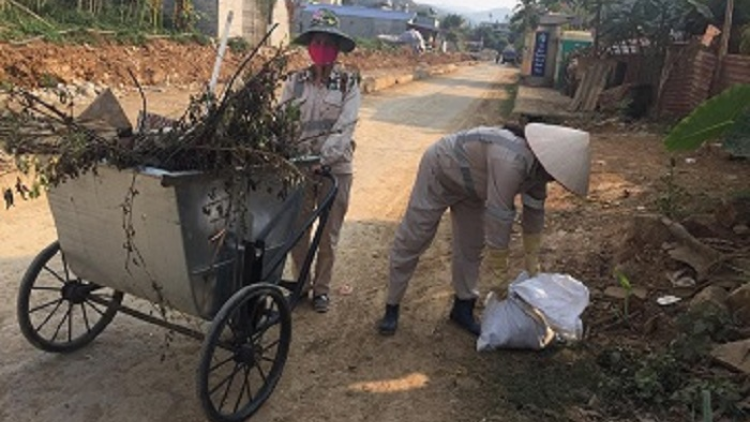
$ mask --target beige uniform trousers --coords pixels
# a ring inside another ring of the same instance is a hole
[[[333,202],[326,226],[324,227],[316,257],[314,269],[308,277],[308,281],[312,280],[311,284],[314,295],[329,294],[333,268],[335,263],[336,248],[343,223],[349,204],[353,175],[349,174],[334,174],[338,184],[338,192]],[[318,181],[324,181],[319,184],[314,184],[308,190],[301,218],[308,218],[315,208],[323,202],[330,188],[329,181],[318,177]],[[292,250],[292,257],[296,276],[299,273],[310,246],[310,231],[309,229]],[[311,285],[307,285],[303,291],[307,290]]]
[[[446,183],[439,164],[436,151],[437,147],[433,146],[426,151],[421,161],[405,215],[396,232],[390,255],[389,282],[387,304],[392,305],[399,304],[403,298],[421,255],[430,245],[436,234],[442,215],[450,208],[452,224],[452,284],[458,299],[472,299],[478,296],[477,287],[484,243],[484,223],[485,207],[481,200],[468,196],[462,188]]]

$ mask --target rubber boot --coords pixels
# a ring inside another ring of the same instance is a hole
[[[395,334],[398,325],[399,311],[399,305],[386,305],[385,314],[383,318],[378,325],[378,330],[381,335],[388,336]]]
[[[454,297],[454,302],[453,307],[450,313],[450,319],[462,328],[475,335],[480,336],[481,327],[474,317],[473,312],[477,298],[461,300],[457,297]]]

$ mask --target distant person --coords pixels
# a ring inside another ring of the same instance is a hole
[[[418,55],[424,52],[426,48],[424,39],[421,33],[415,28],[413,26],[409,26],[407,30],[399,36],[399,42],[410,46],[414,54]]]
[[[579,64],[577,56],[571,56],[567,65],[565,69],[565,94],[570,97],[574,97],[578,86],[578,70]]]
[[[298,145],[301,153],[321,156],[321,165],[329,166],[338,183],[338,190],[320,241],[315,268],[311,274],[308,288],[312,289],[314,310],[321,313],[328,312],[330,300],[330,286],[339,236],[348,207],[352,182],[354,145],[353,136],[361,102],[358,74],[344,69],[336,60],[340,52],[349,53],[356,47],[355,42],[347,35],[339,30],[339,20],[335,13],[326,9],[320,9],[314,13],[308,30],[297,37],[293,43],[307,46],[312,65],[291,75],[285,84],[281,99],[282,104],[289,102],[299,106],[302,132]],[[319,187],[325,180],[315,175],[311,175],[314,181],[309,195],[315,198],[305,204],[308,211],[321,204],[328,190]],[[309,231],[291,252],[295,270],[299,273],[309,248]]]
[[[503,49],[502,54],[501,61],[503,64],[508,63],[513,64],[517,64],[518,55],[516,49],[512,45],[508,45]]]
[[[405,214],[396,232],[390,255],[388,290],[384,315],[377,327],[382,336],[396,333],[399,317],[399,307],[421,256],[430,245],[435,236],[442,216],[449,208],[452,225],[452,283],[455,296],[449,319],[474,335],[480,335],[480,326],[474,316],[480,266],[484,254],[493,273],[492,290],[499,298],[504,298],[511,279],[509,273],[509,246],[512,226],[516,216],[515,197],[521,195],[523,207],[521,223],[526,270],[533,275],[539,271],[539,255],[545,211],[544,207],[548,182],[556,181],[575,194],[584,196],[588,193],[590,162],[589,134],[572,128],[531,122],[523,128],[517,126],[497,127],[480,127],[463,131],[444,137],[429,147],[423,155]]]

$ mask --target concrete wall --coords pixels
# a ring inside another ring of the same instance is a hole
[[[267,24],[267,17],[260,6],[259,2],[264,0],[244,0],[243,4],[242,33],[242,37],[246,39],[250,44],[254,46],[262,39],[266,32]]]
[[[270,28],[268,17],[261,6],[261,2],[269,0],[218,0],[216,16],[216,22],[206,22],[206,28],[215,28],[208,34],[218,38],[222,37],[228,12],[233,10],[233,19],[229,28],[229,37],[242,37],[254,46],[262,39]],[[279,24],[270,37],[268,44],[275,46],[288,43],[290,38],[289,17],[285,0],[276,0],[271,16],[271,22]],[[204,10],[200,7],[199,12]]]
[[[563,31],[559,25],[553,25],[539,25],[535,31],[529,31],[525,34],[524,47],[522,54],[521,75],[527,83],[533,86],[538,86],[553,87],[556,69],[556,60],[560,46],[560,38]],[[534,64],[534,57],[537,32],[547,32],[549,36],[547,43],[547,49],[545,59],[544,76],[532,76],[532,72]]]
[[[221,0],[218,2],[217,25],[217,31],[215,35],[218,39],[222,37],[225,30],[226,22],[228,14],[231,10],[233,13],[233,18],[229,28],[229,37],[239,37],[243,36],[243,6],[244,0]]]
[[[274,46],[285,45],[289,44],[290,40],[290,33],[291,33],[289,13],[285,1],[281,0],[277,0],[271,17],[272,24],[278,23],[278,25],[274,32],[273,32],[269,41],[270,45]]]

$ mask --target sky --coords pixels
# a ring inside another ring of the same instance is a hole
[[[448,6],[476,11],[488,10],[494,8],[503,7],[511,9],[516,5],[517,0],[421,0],[415,0],[420,3],[432,4],[436,6]]]

